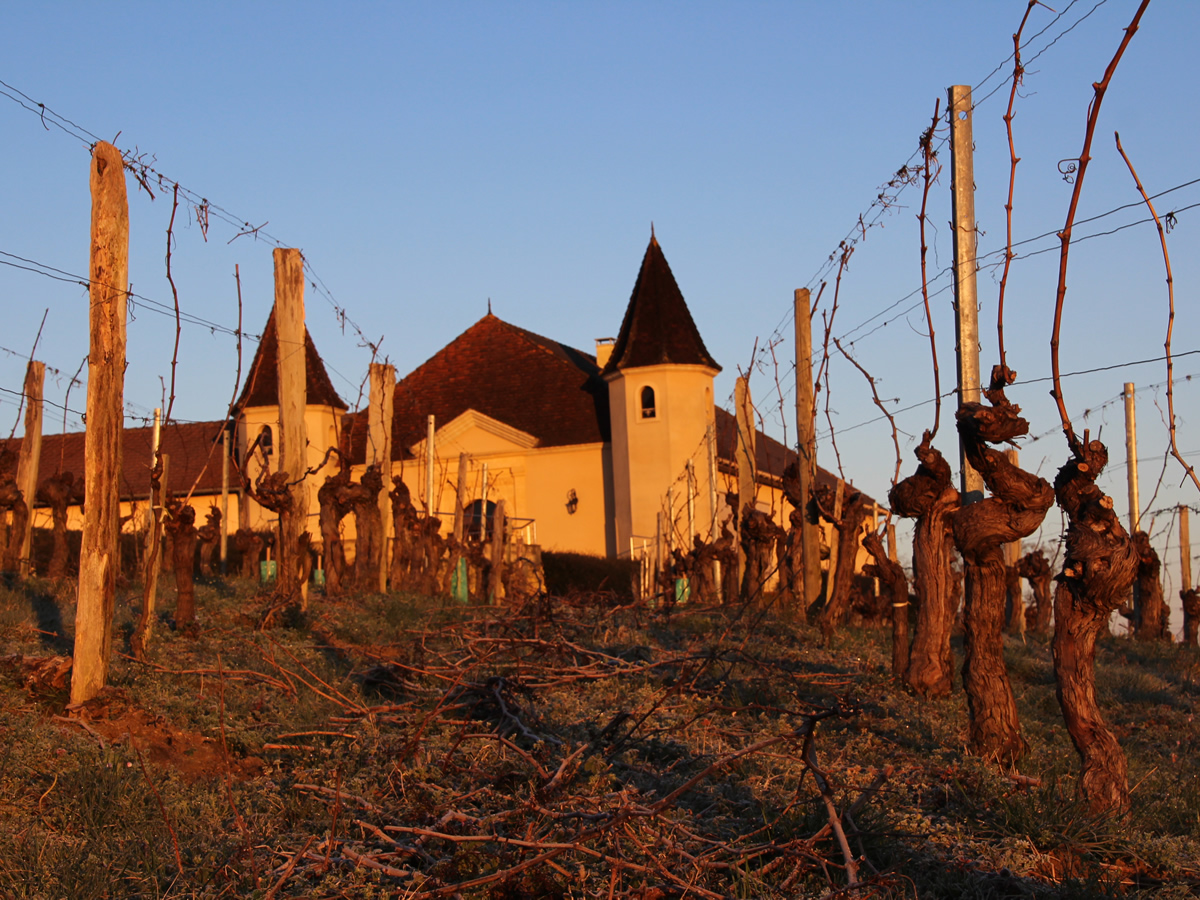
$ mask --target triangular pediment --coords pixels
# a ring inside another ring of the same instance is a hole
[[[447,423],[435,429],[435,447],[458,446],[465,452],[483,453],[530,449],[538,445],[539,441],[535,436],[506,424],[474,409],[469,409]],[[424,439],[409,447],[415,457],[424,456],[426,443]]]

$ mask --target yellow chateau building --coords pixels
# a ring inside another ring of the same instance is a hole
[[[418,510],[431,510],[450,529],[461,476],[470,526],[502,499],[515,530],[544,549],[610,556],[639,555],[663,528],[674,546],[690,546],[692,533],[709,539],[732,516],[726,494],[736,490],[735,417],[714,404],[714,378],[721,368],[708,352],[658,242],[652,234],[616,339],[597,340],[594,356],[506,322],[489,313],[394,385],[390,475],[403,479]],[[236,407],[226,499],[222,501],[223,422],[173,425],[162,430],[162,447],[171,457],[169,484],[178,495],[191,490],[199,525],[210,507],[227,505],[226,530],[271,528],[274,516],[237,491],[239,463],[253,480],[265,465],[274,470],[278,428],[277,377],[278,339],[271,313]],[[368,410],[351,413],[332,385],[311,335],[306,334],[308,466],[318,468],[332,446],[350,460],[356,481],[367,467]],[[144,525],[151,443],[150,428],[125,431],[122,515],[129,516],[126,531]],[[756,436],[756,505],[786,527],[788,514],[779,484],[791,452],[760,432]],[[82,483],[83,434],[49,435],[43,441],[41,478],[69,468]],[[337,463],[332,459],[308,482],[309,530],[319,543],[317,490]],[[35,508],[34,527],[49,527],[48,511]],[[352,554],[353,516],[342,522]],[[820,469],[818,481],[832,485],[834,478]],[[80,527],[76,507],[70,527]]]

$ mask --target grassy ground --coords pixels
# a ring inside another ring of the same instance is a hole
[[[37,582],[0,591],[0,897],[834,897],[848,883],[847,858],[832,832],[822,785],[835,806],[861,886],[845,896],[992,898],[1200,894],[1200,725],[1195,720],[1200,659],[1195,651],[1108,639],[1100,650],[1098,693],[1128,758],[1135,809],[1126,821],[1095,820],[1074,803],[1075,759],[1056,704],[1049,648],[1036,640],[1009,640],[1008,659],[1030,752],[1017,777],[963,753],[966,707],[960,691],[945,701],[923,702],[891,684],[886,632],[848,630],[827,648],[808,627],[710,610],[659,613],[552,602],[521,610],[449,609],[421,598],[369,596],[334,604],[317,595],[304,618],[269,632],[253,628],[265,601],[240,582],[198,587],[202,635],[190,641],[160,622],[146,663],[115,656],[108,691],[81,713],[67,717],[66,657],[73,629],[73,588]],[[116,649],[126,650],[136,594],[118,599]]]

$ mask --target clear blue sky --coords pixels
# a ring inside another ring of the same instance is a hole
[[[755,347],[779,338],[780,379],[790,384],[792,290],[817,284],[824,263],[895,171],[910,158],[938,100],[952,83],[976,85],[976,175],[981,254],[1002,250],[1009,161],[1003,121],[1013,34],[1025,9],[1023,0],[916,3],[394,3],[18,4],[7,10],[0,38],[0,80],[121,148],[146,154],[165,176],[302,251],[334,299],[404,374],[487,312],[580,348],[617,331],[652,223],[712,355],[723,365],[717,396],[726,397]],[[1088,100],[1137,5],[1136,0],[1062,0],[1031,15],[1024,55],[1030,66],[1014,120],[1019,165],[1013,226],[1018,240],[1051,233],[1018,249],[1007,300],[1010,363],[1024,380],[1047,377],[1058,242],[1071,189],[1056,167],[1080,152]],[[1079,217],[1093,216],[1139,199],[1112,142],[1116,128],[1152,194],[1200,178],[1197,88],[1191,63],[1200,9],[1192,0],[1154,0],[1105,100]],[[857,247],[845,278],[834,333],[847,336],[896,408],[919,403],[933,394],[924,322],[906,297],[918,288],[917,190],[909,188]],[[1062,355],[1066,372],[1161,356],[1168,299],[1154,226],[1142,224],[1078,244],[1072,254]],[[80,274],[87,273],[87,147],[1,95],[0,251]],[[180,210],[171,265],[184,311],[227,327],[236,326],[235,262],[241,268],[246,330],[260,331],[272,301],[270,246],[213,219],[206,241],[187,206]],[[0,387],[16,391],[43,310],[50,312],[38,356],[64,375],[48,382],[48,397],[59,404],[88,344],[83,288],[0,264],[4,303]],[[1165,445],[1162,362],[1068,379],[1066,401],[1123,459],[1120,385],[1138,382],[1143,503],[1149,505]],[[876,416],[863,377],[840,360],[832,366],[831,403],[847,478],[884,498],[894,464],[886,422],[848,429]],[[179,360],[177,418],[220,418],[233,388],[237,342],[200,325],[185,325]],[[1170,240],[1176,292],[1175,351],[1200,350],[1197,278],[1200,184],[1161,197],[1159,211],[1180,210]],[[138,304],[129,327],[128,413],[149,416],[169,375],[173,321]],[[133,291],[170,305],[164,262],[169,189],[151,199],[130,179]],[[354,405],[369,356],[324,295],[308,290],[308,324],[343,396]],[[950,265],[948,172],[931,198],[930,273]],[[1183,450],[1200,448],[1200,377],[1175,388]],[[1046,383],[1011,390],[1038,435],[1058,428]],[[996,271],[979,276],[983,368],[995,362]],[[934,296],[943,382],[952,387],[954,332],[949,291]],[[1062,438],[1054,433],[1021,449],[1023,462],[1049,476],[1067,456]],[[1152,508],[1199,501],[1173,461]],[[933,416],[927,405],[900,415],[906,474],[913,468],[911,448]],[[770,365],[750,382],[768,420],[780,406]],[[1080,227],[1076,236],[1115,229],[1146,217],[1137,206]],[[1124,467],[1116,465],[1104,485],[1125,510]],[[1177,557],[1165,515],[1155,525],[1165,559]],[[1200,374],[1199,354],[1178,360],[1176,375]],[[14,397],[0,396],[0,421],[16,420]],[[939,443],[956,457],[949,426]],[[826,438],[823,465],[836,467]]]

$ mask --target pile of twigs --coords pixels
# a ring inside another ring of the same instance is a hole
[[[606,646],[596,627],[488,616],[420,630],[393,647],[364,648],[328,632],[320,634],[325,646],[353,664],[358,691],[324,682],[285,651],[270,657],[281,681],[318,692],[342,708],[318,736],[350,735],[309,779],[292,781],[288,789],[327,808],[321,833],[293,835],[290,845],[275,847],[267,897],[287,896],[343,869],[385,884],[405,897],[578,895],[627,897],[831,894],[888,880],[872,867],[854,820],[887,779],[890,769],[870,773],[863,784],[837,790],[816,757],[819,724],[857,715],[853,703],[839,698],[806,705],[731,701],[731,686],[776,684],[838,686],[838,676],[800,671],[793,660],[754,655],[732,642],[708,637],[671,652],[645,646]],[[369,752],[372,766],[357,766],[344,756]],[[267,744],[268,749],[300,750],[295,744]]]

